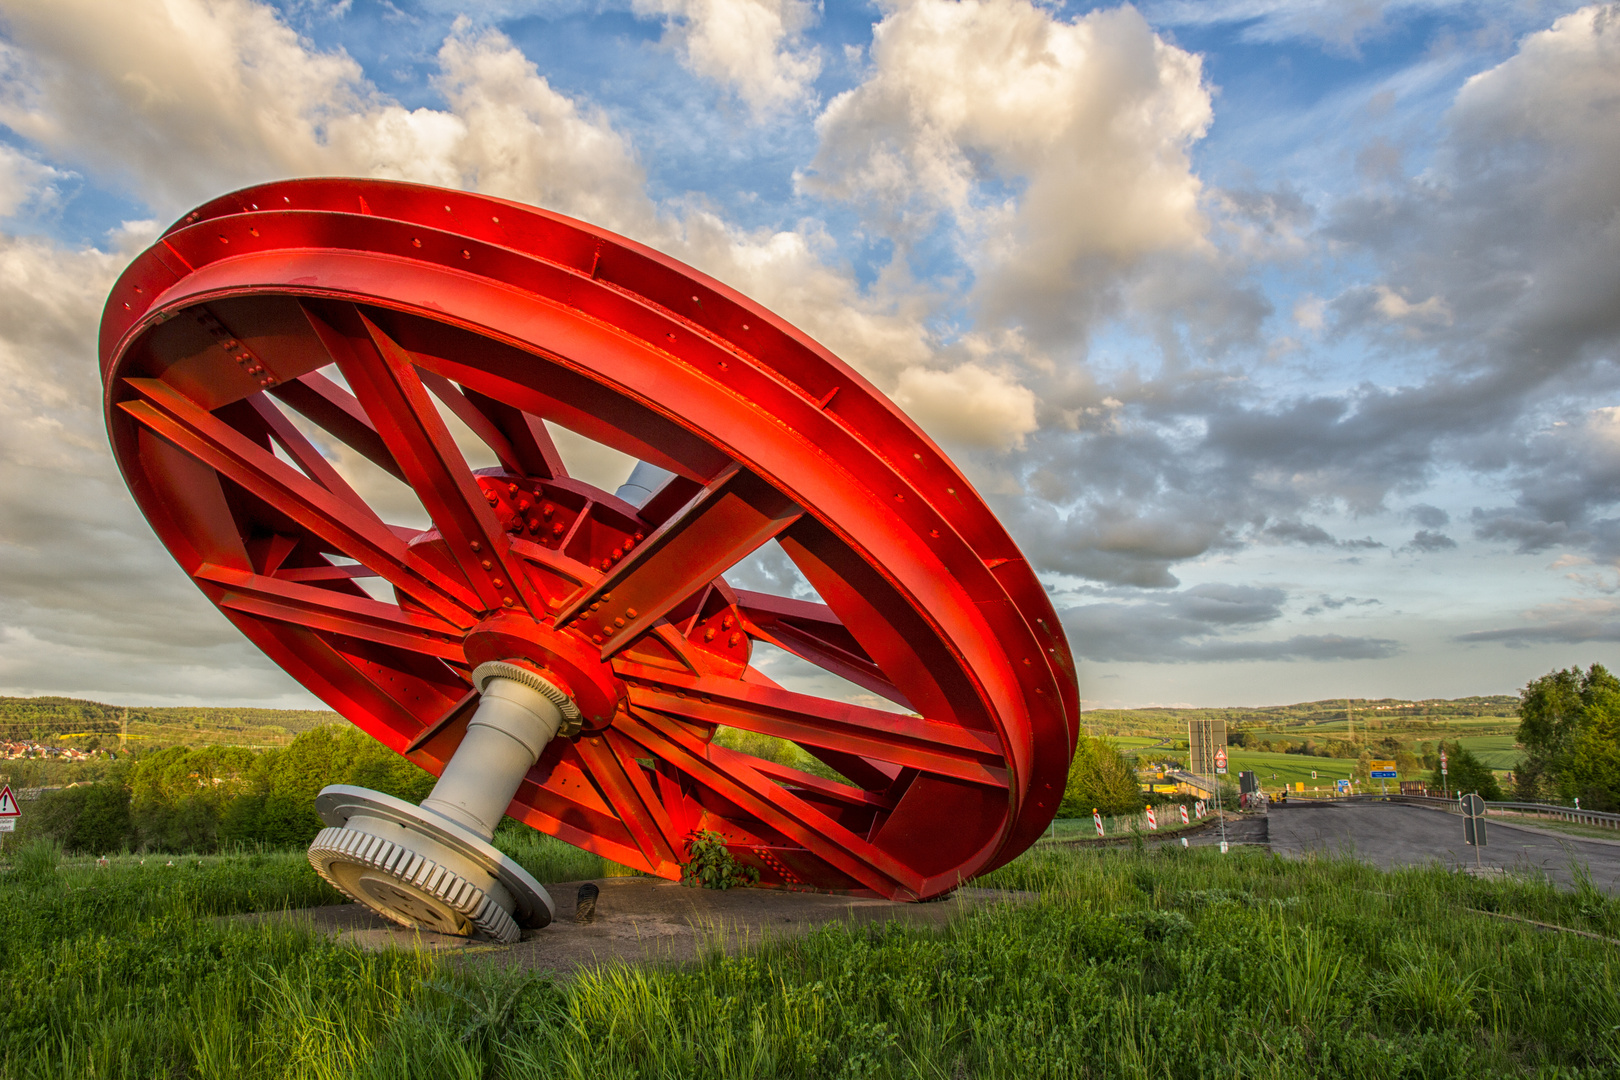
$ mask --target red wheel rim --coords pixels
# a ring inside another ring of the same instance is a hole
[[[961,473],[913,423],[849,367],[765,309],[672,259],[583,223],[503,200],[400,183],[326,179],[267,184],[220,198],[187,215],[130,266],[112,292],[102,324],[101,353],[110,440],[130,488],[162,541],[211,601],[272,659],[354,724],[436,775],[455,749],[475,700],[466,674],[483,659],[526,659],[562,677],[588,718],[580,737],[555,740],[529,774],[508,812],[540,830],[634,868],[675,878],[691,830],[714,829],[764,883],[927,898],[1016,856],[1054,816],[1079,723],[1075,668],[1051,605],[1027,562]],[[566,474],[541,417],[676,474],[639,509]],[[411,486],[433,523],[427,531],[391,525],[336,470],[308,435],[309,425]],[[756,642],[774,644],[911,711],[907,715],[784,690],[747,663]],[[724,571],[774,539],[826,600],[825,605],[731,590]],[[717,725],[789,738],[849,780],[841,784],[712,743]],[[475,473],[449,432],[443,414],[455,414],[500,462]],[[393,600],[374,599],[356,580],[372,576],[393,586]]]

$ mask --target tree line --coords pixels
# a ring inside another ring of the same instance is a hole
[[[245,843],[278,847],[307,846],[323,825],[313,806],[319,789],[334,782],[365,786],[417,803],[429,793],[435,778],[351,726],[328,725],[305,732],[286,747],[259,751],[238,747],[169,748],[120,758],[95,782],[42,793],[36,803],[25,803],[19,830],[24,838],[51,838],[70,851],[97,854],[131,851],[207,853]]]
[[[1529,683],[1521,693],[1521,722],[1516,739],[1525,751],[1515,775],[1515,792],[1520,800],[1571,802],[1579,798],[1582,808],[1620,812],[1620,681],[1602,665],[1593,663],[1584,673],[1577,667],[1553,671]]]

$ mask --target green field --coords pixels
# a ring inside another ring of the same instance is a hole
[[[1493,770],[1512,770],[1516,768],[1523,750],[1517,745],[1514,734],[1504,735],[1466,736],[1458,740],[1464,748]]]
[[[1352,759],[1330,758],[1293,754],[1251,751],[1229,747],[1229,771],[1234,780],[1239,772],[1253,770],[1264,789],[1273,790],[1282,785],[1303,782],[1308,792],[1314,785],[1329,789],[1338,778],[1354,776],[1357,762]],[[1311,770],[1317,771],[1317,778],[1312,779]]]
[[[1124,752],[1129,753],[1160,745],[1165,740],[1152,736],[1141,736],[1121,735],[1119,736],[1104,736],[1105,740]]]
[[[1433,866],[1390,873],[1336,857],[1289,861],[1261,851],[1161,846],[1150,851],[1041,848],[996,871],[980,884],[1019,892],[1014,902],[956,911],[947,926],[831,924],[808,935],[671,967],[591,967],[566,980],[501,966],[493,953],[474,964],[415,951],[369,953],[322,938],[291,921],[247,924],[223,916],[336,900],[298,851],[95,868],[87,859],[60,866],[50,849],[33,846],[0,872],[0,1074],[8,1078],[167,1077],[609,1080],[636,1078],[1036,1078],[1379,1077],[1613,1077],[1620,1068],[1620,964],[1610,943],[1536,928],[1514,918],[1611,937],[1620,935],[1620,902],[1586,885],[1566,892],[1536,878],[1473,879]]]

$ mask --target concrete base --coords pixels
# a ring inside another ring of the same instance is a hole
[[[501,966],[566,972],[601,962],[682,963],[719,947],[729,953],[768,941],[790,938],[835,921],[863,925],[896,921],[937,927],[963,911],[994,903],[1031,901],[1035,895],[964,887],[941,901],[920,904],[834,895],[762,889],[703,890],[657,879],[637,877],[597,879],[600,891],[592,924],[573,922],[579,881],[548,886],[556,906],[556,919],[544,929],[525,932],[521,941],[510,946],[400,928],[356,903],[238,917],[242,921],[299,920],[340,942],[371,950],[422,948],[449,956],[498,962]]]

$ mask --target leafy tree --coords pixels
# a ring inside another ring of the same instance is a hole
[[[1457,741],[1448,745],[1442,742],[1441,746],[1448,758],[1446,774],[1442,774],[1437,763],[1431,778],[1430,787],[1436,790],[1449,787],[1451,791],[1465,793],[1477,793],[1487,800],[1500,801],[1503,797],[1499,784],[1491,770]]]
[[[1603,686],[1594,689],[1589,696],[1571,744],[1568,768],[1558,777],[1559,794],[1566,798],[1580,797],[1582,807],[1608,811],[1620,810],[1620,690]]]
[[[1516,738],[1526,752],[1516,772],[1516,789],[1521,799],[1580,798],[1593,808],[1620,804],[1620,737],[1615,716],[1620,707],[1620,681],[1600,664],[1592,664],[1584,674],[1576,667],[1552,672],[1529,683],[1521,693],[1521,724]]]
[[[1071,763],[1059,814],[1067,817],[1086,816],[1094,807],[1108,816],[1139,812],[1146,803],[1133,765],[1113,744],[1099,738],[1082,736]]]

